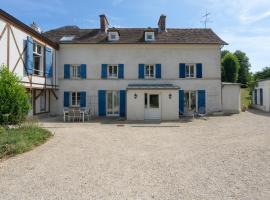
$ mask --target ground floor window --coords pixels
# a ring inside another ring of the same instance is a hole
[[[71,106],[75,107],[79,107],[80,105],[80,92],[72,92],[71,95]]]
[[[196,109],[197,100],[196,99],[196,91],[185,91],[185,111],[195,111]]]

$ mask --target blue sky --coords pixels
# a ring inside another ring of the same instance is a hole
[[[165,14],[167,17],[167,27],[176,28],[199,28],[203,27],[202,20],[202,15],[205,13],[206,9],[211,13],[210,17],[211,23],[207,26],[214,30],[222,39],[230,44],[223,49],[228,49],[234,51],[237,49],[243,50],[249,56],[253,72],[257,71],[267,66],[270,66],[270,0],[175,0],[71,0],[0,0],[1,9],[3,9],[28,25],[35,20],[44,31],[66,25],[77,25],[82,28],[94,28],[99,27],[99,19],[98,15],[105,13],[109,20],[111,26],[120,27],[156,27],[160,14]]]

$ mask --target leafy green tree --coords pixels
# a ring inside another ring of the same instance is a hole
[[[230,53],[230,51],[226,50],[222,50],[221,53],[221,60],[222,60],[224,56],[228,53]]]
[[[225,75],[224,68],[221,64],[221,78],[222,82],[225,82],[225,78],[226,80]],[[221,53],[221,61],[227,53],[230,53],[230,51],[226,50],[222,50]]]
[[[226,53],[226,54],[223,58],[221,63],[224,71],[224,80],[222,81],[231,82],[235,83],[237,81],[239,68],[239,63],[237,57],[233,55],[233,54],[229,52],[230,53]]]
[[[270,67],[266,67],[264,68],[260,71],[256,72],[254,75],[254,79],[257,80],[265,79],[270,78]]]
[[[250,70],[251,65],[249,61],[249,59],[245,53],[239,50],[238,50],[234,52],[234,54],[237,58],[239,62],[240,67],[239,70],[238,74],[238,78],[237,82],[242,84],[243,87],[247,87],[248,83],[249,82],[251,77]]]
[[[0,124],[4,125],[7,124],[18,124],[22,122],[26,117],[31,107],[30,102],[30,97],[27,92],[25,88],[19,83],[19,78],[16,76],[11,72],[9,70],[6,66],[1,66],[0,69],[0,120]]]

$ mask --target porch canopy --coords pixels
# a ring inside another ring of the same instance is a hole
[[[153,90],[159,89],[162,90],[179,90],[180,88],[181,87],[171,84],[129,84],[127,88],[127,90],[141,90],[139,89],[146,90],[144,89]]]

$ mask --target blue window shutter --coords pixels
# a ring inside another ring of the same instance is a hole
[[[52,53],[52,49],[51,49],[47,47],[45,49],[45,76],[49,78],[52,77],[53,73],[53,60]]]
[[[104,90],[99,90],[98,93],[98,104],[99,112],[99,116],[106,116],[106,91]]]
[[[32,38],[28,36],[27,38],[26,45],[27,49],[26,50],[26,64],[27,74],[33,74],[33,40]]]
[[[198,78],[202,78],[202,63],[197,63],[196,66],[196,77]]]
[[[263,105],[263,89],[261,87],[260,92],[260,105]]]
[[[156,64],[155,68],[156,66],[156,78],[161,78],[161,64]]]
[[[80,92],[80,107],[86,107],[86,92],[82,91],[84,92]]]
[[[139,64],[138,77],[140,79],[144,79],[144,64]]]
[[[254,90],[255,99],[255,103],[257,106],[257,89]]]
[[[87,72],[86,69],[87,71],[86,64],[82,64],[80,65],[81,67],[81,77],[82,79],[86,79],[86,78],[87,74],[86,76]]]
[[[120,117],[125,117],[126,115],[126,91],[124,90],[120,90]]]
[[[186,67],[185,63],[180,63],[179,66],[179,78],[185,78],[185,72],[186,74],[185,70],[185,66]]]
[[[124,64],[118,64],[118,77],[119,79],[123,79],[124,77]]]
[[[184,112],[184,90],[179,90],[179,114],[183,114]]]
[[[64,64],[64,79],[70,79],[70,64]]]
[[[205,108],[206,103],[205,102],[205,90],[198,90],[198,109],[201,107]]]
[[[64,107],[69,107],[69,98],[70,100],[69,96],[69,92],[66,92],[65,90],[64,95]]]
[[[101,78],[104,79],[108,78],[107,77],[107,64],[102,64],[101,74]]]

